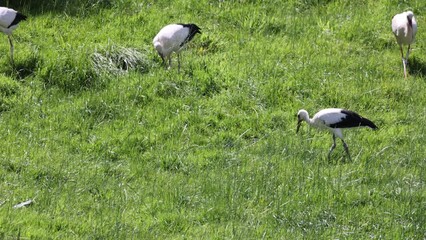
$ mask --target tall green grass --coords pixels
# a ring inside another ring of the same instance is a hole
[[[422,1],[403,2],[397,1],[208,1],[45,1],[41,4],[23,0],[1,2],[30,16],[15,32],[15,69],[9,62],[7,39],[0,43],[0,89],[0,233],[0,238],[65,239],[261,239],[339,238],[356,239],[422,239],[426,235],[425,200],[425,78],[426,60],[422,53],[424,38],[422,13],[426,8]],[[376,132],[358,128],[344,133],[354,161],[348,161],[340,143],[328,161],[327,153],[332,141],[331,134],[303,126],[299,134],[295,133],[297,111],[303,107],[312,114],[326,107],[339,107],[351,109],[374,121],[381,128]],[[182,53],[182,67],[178,73],[175,56],[171,70],[165,70],[150,42],[163,25],[175,22],[194,22],[202,28],[203,34],[196,37]],[[419,30],[409,64],[410,77],[404,81],[398,47],[390,30],[390,20],[394,14],[410,8],[417,16]],[[29,199],[33,200],[32,206],[16,209],[12,206]]]

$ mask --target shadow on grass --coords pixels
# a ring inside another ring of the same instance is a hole
[[[5,75],[10,77],[16,80],[21,81],[25,79],[27,77],[33,74],[36,70],[38,68],[40,59],[36,56],[30,56],[24,59],[18,58],[20,59],[15,59],[15,62],[13,66],[9,59],[1,65],[0,69],[0,73],[4,73]]]
[[[83,12],[90,12],[90,10],[98,10],[102,8],[110,8],[114,6],[114,1],[108,0],[36,0],[38,1],[30,0],[0,0],[0,5],[15,9],[25,14],[34,15],[42,14],[50,12],[57,13],[61,13],[65,12],[69,15],[79,15]]]
[[[33,56],[28,58],[27,58],[23,61],[16,63],[15,64],[13,73],[15,78],[19,80],[22,80],[31,75],[32,75],[37,68],[38,63],[39,59],[37,57]]]
[[[411,75],[422,76],[426,76],[426,63],[415,57],[409,59],[408,68],[408,70]]]

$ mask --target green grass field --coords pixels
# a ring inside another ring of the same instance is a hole
[[[68,0],[14,1],[4,0],[0,5],[12,7],[29,16],[15,32],[15,68],[10,63],[7,36],[0,34],[0,239],[422,239],[426,238],[426,40],[425,1],[368,0],[352,1],[331,0],[247,1],[180,0],[176,1],[96,0]],[[348,162],[340,140],[329,161],[326,156],[332,143],[331,134],[304,126],[296,135],[297,111],[303,108],[313,114],[321,109],[331,107],[348,108],[374,121],[380,130],[355,129],[344,132],[353,160]],[[165,24],[195,22],[202,30],[182,53],[182,67],[178,74],[175,55],[172,69],[166,71],[152,45],[152,39]],[[393,15],[411,8],[416,15],[419,29],[409,62],[409,77],[404,81],[400,53],[390,26]],[[22,208],[12,207],[31,198],[33,204]]]

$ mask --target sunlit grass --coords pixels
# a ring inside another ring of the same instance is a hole
[[[412,7],[421,27],[426,6],[421,0],[408,4],[396,2],[282,1],[158,1],[154,2],[120,1],[46,1],[36,6],[30,1],[21,0],[10,5],[30,16],[15,32],[15,69],[9,63],[9,45],[4,35],[0,41],[0,87],[0,158],[0,238],[121,239],[251,239],[350,238],[420,239],[426,234],[425,147],[425,58],[422,54],[424,34],[420,28],[410,61],[410,78],[404,80],[397,46],[390,31],[390,20],[393,14]],[[312,113],[326,107],[341,107],[356,111],[374,121],[380,130],[359,129],[346,131],[345,138],[351,150],[353,161],[347,161],[343,147],[339,143],[329,161],[326,155],[332,142],[331,135],[306,126],[296,135],[296,113],[301,107]],[[203,34],[196,37],[182,53],[182,67],[178,73],[175,55],[172,69],[166,71],[151,44],[152,39],[162,26],[174,22],[193,22],[201,27]],[[31,199],[35,202],[26,208],[12,209],[14,205]]]

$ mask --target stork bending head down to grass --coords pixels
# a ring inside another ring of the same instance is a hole
[[[14,64],[13,56],[13,52],[14,48],[12,40],[12,32],[18,27],[18,23],[23,20],[26,20],[27,17],[13,9],[8,8],[4,7],[0,7],[0,31],[7,35],[9,40],[10,46],[11,63]]]
[[[168,67],[171,68],[171,56],[172,52],[177,53],[178,57],[178,69],[180,69],[180,52],[185,46],[188,42],[192,40],[197,33],[201,33],[200,29],[197,25],[193,24],[171,24],[162,28],[157,35],[153,38],[153,44],[155,48],[165,64],[166,58],[168,61]]]
[[[392,20],[392,30],[400,47],[401,55],[403,64],[404,72],[404,78],[408,77],[407,76],[407,69],[406,71],[407,66],[410,49],[410,45],[414,42],[417,29],[417,24],[416,20],[412,11],[408,11],[395,15]],[[403,52],[403,45],[408,45],[407,53],[405,59]]]
[[[329,109],[324,109],[315,114],[311,120],[307,111],[302,109],[298,113],[298,121],[296,133],[298,132],[302,121],[305,121],[309,124],[320,129],[327,129],[332,133],[333,137],[333,144],[330,149],[328,155],[329,159],[332,152],[336,146],[336,137],[341,139],[345,150],[350,160],[351,159],[348,147],[344,140],[342,131],[344,128],[348,128],[365,126],[369,127],[373,129],[377,129],[377,126],[371,121],[367,119],[352,111],[336,108],[327,108]]]

